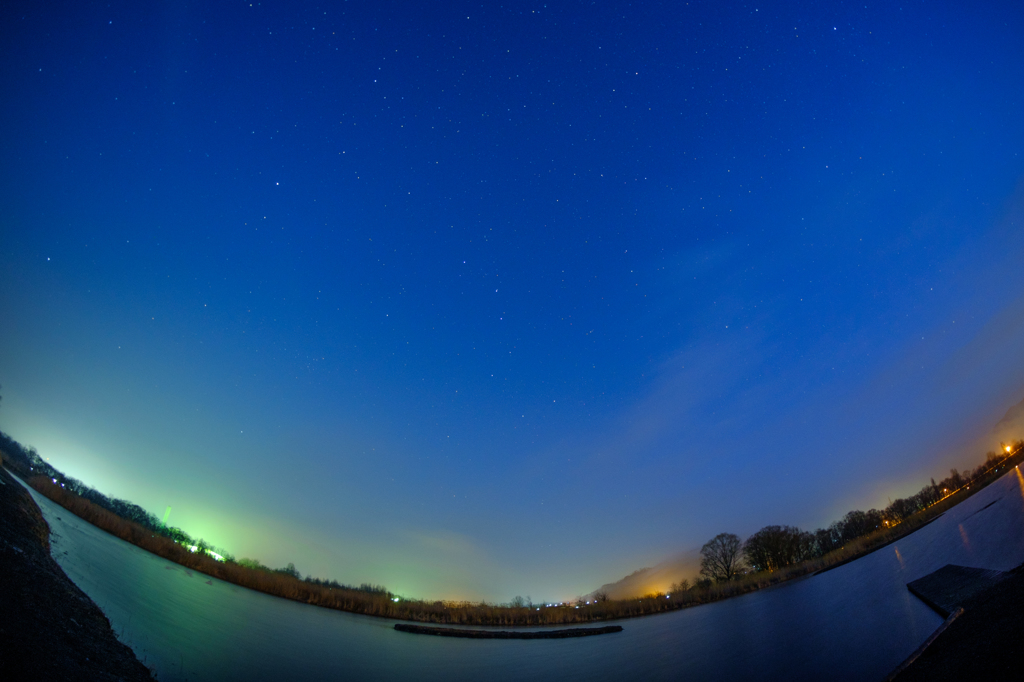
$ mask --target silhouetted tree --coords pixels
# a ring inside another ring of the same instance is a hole
[[[841,540],[831,526],[827,529],[817,529],[813,534],[813,556],[820,557],[833,551],[841,546]]]
[[[843,543],[847,543],[876,529],[882,525],[882,514],[877,510],[873,509],[866,512],[855,510],[847,513],[838,523],[840,536]]]
[[[181,544],[190,546],[193,544],[193,540],[190,535],[179,528],[175,527],[172,527],[165,529],[164,535]]]
[[[721,533],[704,545],[700,551],[701,557],[701,575],[718,582],[728,581],[738,574],[741,566],[741,550],[742,544],[739,537],[730,533]]]
[[[748,538],[743,547],[743,553],[749,565],[753,570],[770,572],[801,561],[813,555],[814,537],[796,527],[784,526],[766,526]]]
[[[256,570],[260,570],[269,571],[270,569],[266,566],[262,564],[259,560],[255,559],[245,558],[241,558],[236,562],[241,566],[252,569]]]
[[[275,572],[284,574],[289,575],[299,580],[303,579],[302,578],[301,573],[296,569],[293,563],[289,562],[286,567],[277,569],[275,569]]]
[[[951,484],[951,490],[954,490],[962,486],[965,482],[959,471],[955,468],[950,470],[950,475],[949,480]]]
[[[388,590],[385,586],[366,583],[361,583],[358,589],[360,591],[376,595],[386,596],[390,594]]]

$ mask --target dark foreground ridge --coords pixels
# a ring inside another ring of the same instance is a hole
[[[50,530],[27,491],[0,466],[0,677],[6,680],[152,680],[150,672],[136,657],[130,648],[117,640],[106,616],[65,574],[50,554],[49,541]]]
[[[888,679],[898,682],[940,682],[946,680],[978,680],[997,681],[1022,679],[1019,644],[1021,634],[1024,630],[1024,564],[990,580],[988,587],[964,599],[937,634],[903,666],[897,669]]]
[[[1009,575],[1001,571],[973,568],[948,564],[933,573],[907,584],[907,589],[943,617],[948,618],[967,601],[972,597],[989,588]]]
[[[624,629],[620,626],[607,626],[595,628],[577,628],[542,631],[505,631],[473,630],[414,625],[403,623],[398,623],[393,627],[399,631],[417,634],[451,637],[486,639],[557,639],[581,637],[620,632]]]

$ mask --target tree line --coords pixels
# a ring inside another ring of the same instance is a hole
[[[226,549],[215,546],[202,538],[194,537],[180,528],[166,525],[154,515],[138,505],[126,500],[109,497],[74,477],[68,476],[42,458],[33,446],[26,447],[0,430],[0,450],[5,456],[4,461],[25,480],[39,475],[48,478],[56,485],[125,520],[136,524],[156,535],[163,536],[187,548],[192,552],[211,557],[217,557],[224,562],[262,571],[290,576],[322,587],[390,596],[390,592],[382,585],[362,584],[357,587],[343,584],[333,580],[324,580],[310,576],[303,577],[292,562],[281,568],[271,568],[254,559],[244,558],[238,559]]]
[[[1003,452],[987,452],[986,461],[974,469],[961,472],[954,468],[948,477],[937,483],[933,477],[917,494],[895,500],[883,509],[853,510],[826,528],[808,531],[792,526],[769,525],[762,528],[744,540],[732,533],[720,533],[701,547],[700,576],[693,587],[730,581],[741,575],[752,573],[769,573],[832,553],[855,541],[883,528],[894,528],[911,516],[970,486],[994,469],[998,469],[1011,454],[1020,451],[1024,441],[1002,446]],[[674,586],[678,590],[692,588],[687,580]]]

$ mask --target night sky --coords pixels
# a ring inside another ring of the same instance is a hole
[[[0,428],[89,485],[131,501],[236,554],[349,583],[375,582],[407,596],[489,599],[573,597],[730,531],[744,536],[767,524],[826,525],[854,507],[882,506],[954,467],[978,465],[994,422],[1024,395],[1024,14],[1020,3],[751,3],[704,2],[392,3],[353,1],[322,5],[291,2],[5,2],[0,9]]]

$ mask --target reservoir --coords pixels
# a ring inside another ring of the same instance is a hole
[[[393,630],[395,622],[310,606],[247,590],[185,569],[105,533],[30,490],[52,530],[51,552],[64,571],[108,616],[115,632],[162,680],[448,680],[459,679],[616,680],[624,678],[658,680],[880,680],[922,643],[943,620],[906,590],[906,584],[949,563],[1006,571],[1024,562],[1024,477],[1014,468],[999,480],[912,535],[860,559],[825,573],[727,600],[661,615],[612,622],[625,627],[622,633],[563,640],[480,640],[414,635]]]

